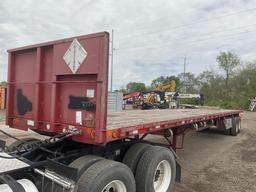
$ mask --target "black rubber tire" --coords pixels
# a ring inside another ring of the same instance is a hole
[[[136,192],[136,189],[134,177],[130,169],[125,165],[121,163],[109,160],[102,160],[95,163],[84,172],[80,178],[78,182],[78,192],[101,192],[107,184],[109,184],[111,181],[118,180],[123,182],[127,190],[127,192]]]
[[[78,171],[78,177],[80,178],[83,173],[91,166],[95,163],[101,160],[104,160],[104,158],[98,156],[92,155],[84,155],[86,156],[82,156],[76,159],[68,165],[70,166],[68,167],[76,168]],[[52,183],[48,180],[46,180],[45,183],[44,187],[44,191],[51,191],[52,185]],[[54,192],[62,192],[63,190],[60,186],[56,185],[54,187]],[[76,187],[78,187],[77,185]]]
[[[22,141],[15,141],[8,146],[8,148],[9,152],[13,152],[14,151],[18,148],[18,149],[27,144],[23,144],[23,142],[25,142],[29,144],[33,143],[34,142],[40,141],[39,139],[31,137],[28,138],[24,138],[20,140]]]
[[[237,117],[233,117],[232,120],[232,127],[230,129],[230,135],[233,136],[237,136],[239,131],[238,132],[238,128],[237,125],[238,127]]]
[[[161,161],[165,160],[169,162],[171,168],[172,174],[171,180],[167,191],[165,192],[172,192],[174,189],[175,180],[176,176],[176,163],[174,155],[169,149],[162,147],[155,147],[146,151],[142,156],[139,162],[137,167],[135,179],[136,179],[136,184],[137,192],[154,192],[153,182],[154,178],[155,171],[158,165]]]
[[[84,156],[83,156],[75,160],[71,163],[70,162],[69,167],[76,168],[78,171],[78,175],[79,177],[91,166],[98,161],[105,159],[102,157],[97,156],[93,155],[86,155]]]
[[[133,145],[132,145],[128,150],[125,155],[122,162],[128,166],[130,168],[134,175],[135,175],[136,171],[137,165],[140,159],[146,150],[154,146],[144,143],[137,143]]]

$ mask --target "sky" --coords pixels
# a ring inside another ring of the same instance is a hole
[[[232,51],[239,55],[243,61],[256,60],[256,0],[181,0],[177,1],[163,0],[118,0],[63,0],[59,1],[53,0],[0,0],[0,82],[7,79],[7,50],[11,48],[86,34],[97,32],[114,30],[114,62],[113,87],[116,89],[132,81],[138,81],[150,84],[151,80],[159,76],[176,75],[184,71],[184,57],[186,57],[186,72],[197,74],[205,70],[214,70],[219,71],[216,57],[220,51]]]

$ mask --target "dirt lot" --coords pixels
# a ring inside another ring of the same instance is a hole
[[[256,113],[252,113],[246,112],[242,125],[242,132],[236,137],[224,135],[216,131],[212,131],[201,133],[194,133],[186,137],[184,149],[179,151],[178,154],[181,160],[181,164],[183,168],[182,184],[177,184],[175,192],[256,192],[256,117]]]
[[[182,182],[176,185],[176,192],[256,192],[256,117],[256,113],[252,113],[246,112],[242,127],[242,131],[239,136],[235,137],[224,135],[221,132],[213,130],[205,132],[191,134],[186,137],[184,149],[178,151],[180,162],[182,166]],[[21,131],[6,129],[11,133],[16,136],[22,137],[26,137],[28,133]],[[0,134],[0,139],[6,139],[9,144],[12,141],[5,136]],[[29,132],[29,135],[40,137],[36,133]],[[3,122],[0,122],[0,127],[6,130]],[[3,112],[0,112],[0,120],[3,120]],[[153,140],[159,140],[156,136]]]

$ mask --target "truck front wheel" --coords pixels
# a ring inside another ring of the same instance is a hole
[[[78,192],[135,192],[136,190],[134,177],[130,169],[125,165],[121,163],[109,160],[100,160],[87,169],[81,176],[78,182]]]
[[[162,147],[154,147],[154,148],[147,150],[142,156],[138,164],[136,172],[136,176],[137,192],[169,192],[173,191],[174,186],[175,182],[176,172],[176,165],[175,158],[173,154],[169,149]]]

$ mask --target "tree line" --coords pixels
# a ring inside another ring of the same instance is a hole
[[[175,80],[177,87],[177,92],[184,93],[199,93],[204,95],[206,105],[215,106],[219,106],[224,108],[247,109],[250,103],[250,99],[256,96],[256,61],[248,62],[242,62],[238,55],[232,52],[228,51],[226,52],[220,52],[216,58],[220,71],[208,70],[204,71],[197,75],[189,72],[184,74],[184,73],[179,74],[175,76],[174,75],[168,76],[161,76],[155,79],[153,79],[151,85],[147,86],[141,82],[130,82],[124,87],[119,90],[125,93],[137,91],[143,92],[144,91],[149,91],[153,90],[156,85],[160,83],[167,83],[171,81],[171,80]]]

